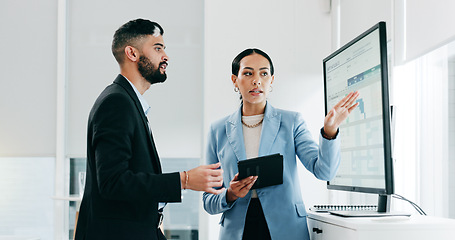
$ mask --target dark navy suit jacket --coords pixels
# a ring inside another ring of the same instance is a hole
[[[87,175],[85,191],[81,205],[79,214],[75,239],[80,240],[123,239],[148,240],[165,238],[157,227],[158,223],[158,202],[181,202],[181,186],[179,173],[163,174],[153,138],[149,131],[147,119],[135,92],[127,80],[122,75],[118,75],[114,82],[103,91],[96,101],[89,115],[87,137]]]

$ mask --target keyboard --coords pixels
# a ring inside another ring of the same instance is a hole
[[[377,205],[315,205],[309,208],[309,210],[316,212],[320,212],[339,211],[377,211]]]

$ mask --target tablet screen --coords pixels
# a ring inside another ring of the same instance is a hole
[[[237,179],[242,179],[251,176],[259,176],[252,188],[253,189],[261,188],[276,185],[283,183],[283,156],[280,154],[275,154],[271,155],[263,156],[244,160],[238,162],[239,175]]]

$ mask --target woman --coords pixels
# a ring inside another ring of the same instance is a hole
[[[309,239],[306,217],[306,211],[301,195],[297,171],[296,155],[302,164],[320,180],[329,180],[334,177],[340,161],[339,142],[336,138],[338,131],[338,127],[358,104],[354,103],[358,95],[358,92],[351,93],[341,100],[326,116],[319,140],[320,147],[314,142],[300,113],[273,108],[267,101],[267,96],[272,89],[272,84],[274,80],[274,70],[272,62],[268,55],[259,49],[246,49],[235,58],[232,63],[232,81],[234,85],[234,90],[241,95],[242,103],[238,111],[212,124],[208,140],[207,159],[208,164],[221,162],[221,167],[224,171],[223,177],[226,190],[218,195],[203,193],[204,209],[210,214],[223,213],[221,219],[220,239],[262,239]],[[276,153],[283,154],[283,184],[249,191],[258,177],[249,177],[239,181],[237,163],[242,160]]]

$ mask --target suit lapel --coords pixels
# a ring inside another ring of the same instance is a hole
[[[276,109],[271,106],[271,105],[267,103],[264,115],[264,119],[262,127],[260,144],[259,149],[259,156],[269,155],[273,144],[274,143],[278,133],[280,127],[281,121],[281,115],[277,113]]]
[[[240,107],[240,109],[229,117],[226,121],[225,124],[226,130],[226,134],[229,142],[237,158],[237,161],[244,160],[246,159],[246,154],[244,142],[243,131],[241,121],[241,115],[242,107]]]
[[[150,132],[149,129],[148,119],[146,125],[146,129],[149,134],[148,134],[152,150],[152,154],[154,155],[154,159],[156,159],[155,163],[157,164],[158,168],[158,173],[162,173],[162,170],[159,158],[154,141],[152,131],[150,126]]]
[[[114,79],[114,83],[116,83],[123,87],[132,99],[134,101],[137,111],[138,111],[142,121],[143,125],[144,131],[146,131],[148,138],[148,142],[152,150],[152,154],[154,155],[154,159],[156,159],[155,163],[157,166],[157,172],[162,173],[161,165],[160,164],[159,157],[157,153],[156,148],[151,131],[152,130],[149,131],[148,119],[147,118],[144,112],[141,104],[135,92],[126,78],[120,74],[119,74],[115,80]]]

